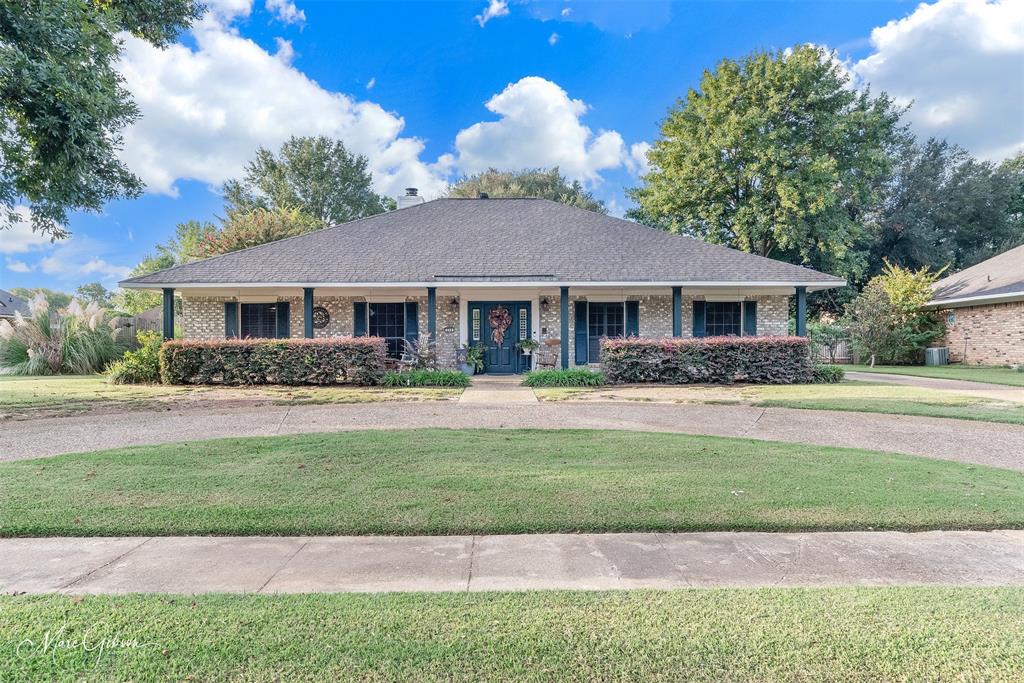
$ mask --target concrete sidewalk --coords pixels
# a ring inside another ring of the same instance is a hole
[[[150,592],[184,593],[221,592],[297,593],[305,592],[464,591],[717,587],[883,585],[1024,586],[1024,531],[940,532],[914,533],[891,532],[612,534],[420,537],[196,537],[0,539],[0,592],[58,592],[76,594]]]
[[[538,400],[532,389],[522,385],[522,375],[496,376],[474,376],[470,385],[461,395],[458,402],[462,404],[491,405],[526,404],[537,404]]]
[[[1024,471],[1024,426],[961,420],[847,412],[756,407],[744,405],[680,405],[633,402],[601,403],[543,403],[531,405],[469,405],[447,402],[336,405],[268,406],[257,408],[192,411],[140,412],[121,415],[91,415],[0,423],[0,461],[131,446],[230,437],[246,437],[372,429],[464,428],[519,429],[604,429],[699,434],[859,448],[938,458]]]

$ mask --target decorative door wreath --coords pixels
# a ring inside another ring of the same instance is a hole
[[[503,342],[505,333],[512,322],[512,317],[505,307],[499,305],[491,310],[488,320],[492,331],[492,340],[496,345],[501,346]]]
[[[312,314],[313,326],[316,329],[322,329],[326,328],[330,321],[330,315],[327,309],[322,306],[317,306],[313,308]]]

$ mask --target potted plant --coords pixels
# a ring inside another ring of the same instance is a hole
[[[516,344],[516,348],[523,354],[529,356],[540,346],[539,342],[532,338],[526,338],[521,340]]]
[[[465,361],[460,364],[460,370],[465,374],[470,376],[482,372],[484,368],[486,347],[481,344],[474,346],[463,346],[461,350],[464,354]]]

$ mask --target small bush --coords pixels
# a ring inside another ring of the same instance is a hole
[[[633,383],[654,382],[670,384],[729,384],[735,382],[759,384],[789,384],[810,382],[814,375],[808,340],[802,337],[729,337],[646,339],[631,338],[602,340],[601,362],[606,379],[612,383]]]
[[[812,382],[816,384],[829,384],[841,382],[845,376],[845,371],[841,367],[834,365],[816,365],[814,368]]]
[[[337,337],[325,339],[181,341],[175,340],[164,342],[160,350],[161,378],[167,384],[211,384],[244,385],[278,384],[289,385],[319,385],[342,384],[371,385],[378,384],[384,375],[386,352],[386,340],[376,337]]]
[[[110,364],[108,371],[108,382],[115,384],[157,383],[161,381],[160,370],[160,351],[162,340],[161,335],[153,331],[143,331],[138,333],[137,338],[140,347],[134,351],[130,350],[125,352],[123,358]]]
[[[523,385],[531,387],[566,387],[599,386],[604,382],[603,374],[584,368],[574,369],[556,369],[538,370],[529,372],[524,376]]]
[[[465,387],[469,385],[470,381],[466,375],[457,370],[435,370],[416,369],[404,372],[387,372],[380,383],[387,387]]]

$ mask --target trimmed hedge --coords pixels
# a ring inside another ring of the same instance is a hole
[[[807,338],[788,336],[784,337],[726,337],[646,339],[639,338],[605,339],[601,342],[601,363],[605,377],[610,383],[729,384],[735,382],[762,384],[789,384],[810,382],[815,374]]]
[[[319,385],[342,384],[371,385],[379,383],[385,372],[386,344],[384,339],[377,337],[338,337],[323,339],[181,341],[175,340],[164,342],[160,350],[160,369],[163,382],[169,384],[210,384],[243,385],[278,384],[287,385]]]
[[[467,387],[470,383],[469,377],[457,370],[440,370],[415,369],[402,372],[389,371],[383,377],[381,384],[387,387]]]
[[[603,377],[600,373],[584,368],[576,368],[574,369],[548,369],[531,371],[526,374],[523,380],[523,385],[530,387],[565,387],[600,386],[603,382]]]
[[[836,365],[829,365],[821,364],[814,367],[813,383],[818,384],[828,384],[841,382],[845,378],[845,373],[844,369]]]

